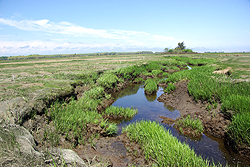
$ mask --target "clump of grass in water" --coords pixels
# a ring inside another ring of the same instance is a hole
[[[203,128],[202,122],[198,119],[192,119],[190,115],[189,115],[185,118],[179,119],[175,125],[176,126],[177,126],[182,134],[185,129],[192,130],[194,131],[194,135],[196,135],[193,137],[201,135],[203,132],[204,131]]]
[[[145,93],[148,94],[152,94],[156,92],[157,90],[157,84],[155,80],[151,79],[147,79],[145,82],[145,86],[146,85],[144,89]]]
[[[201,156],[197,156],[195,153],[187,144],[179,142],[178,139],[172,136],[169,131],[166,131],[163,126],[156,122],[150,121],[139,121],[141,122],[134,123],[129,125],[122,131],[127,133],[128,138],[132,141],[138,142],[144,149],[145,157],[148,161],[151,157],[158,166],[196,166],[210,166],[208,160],[203,160]]]
[[[138,110],[137,109],[133,109],[133,107],[129,108],[127,108],[116,106],[111,106],[107,108],[106,107],[105,112],[104,110],[102,114],[108,116],[110,116],[114,118],[120,117],[129,118],[133,117],[134,115],[138,113]]]

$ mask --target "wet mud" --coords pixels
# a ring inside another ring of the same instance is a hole
[[[220,110],[219,103],[217,108],[209,110],[207,110],[207,104],[200,101],[197,102],[189,95],[187,85],[188,85],[188,81],[181,81],[176,84],[176,90],[173,92],[169,94],[170,93],[165,93],[160,96],[157,100],[164,103],[164,104],[169,105],[180,111],[181,116],[184,116],[189,115],[193,118],[196,118],[201,120],[203,124],[205,132],[210,134],[215,137],[222,138],[226,137],[225,136],[225,131],[230,123],[231,122]]]
[[[82,145],[76,148],[75,150],[78,155],[84,160],[91,160],[95,159],[98,162],[107,162],[108,166],[121,167],[130,166],[134,165],[139,166],[149,166],[153,162],[150,160],[145,160],[143,152],[143,149],[136,143],[132,142],[127,138],[126,133],[123,133],[123,134],[116,137],[108,137],[104,138],[96,139],[93,140],[93,144]]]

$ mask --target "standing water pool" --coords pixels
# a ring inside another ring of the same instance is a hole
[[[164,103],[156,101],[160,95],[164,93],[163,88],[159,88],[156,94],[148,96],[144,94],[144,88],[142,84],[131,84],[131,85],[119,92],[112,94],[115,100],[112,105],[114,106],[129,107],[133,107],[138,109],[138,113],[133,118],[129,119],[125,119],[111,120],[118,124],[118,131],[119,129],[118,135],[122,133],[122,128],[126,126],[131,123],[142,120],[148,120],[161,122],[163,120],[159,116],[167,117],[175,120],[176,118],[180,117],[180,112],[170,106],[164,105]],[[196,140],[189,138],[179,134],[171,125],[164,124],[162,123],[163,126],[172,133],[173,136],[177,137],[179,141],[187,143],[197,154],[202,156],[203,158],[207,159],[216,163],[232,165],[246,166],[250,165],[249,160],[242,157],[232,152],[230,148],[226,147],[222,139],[215,138],[206,134],[205,134],[200,138]]]

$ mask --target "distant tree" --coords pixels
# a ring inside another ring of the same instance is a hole
[[[164,51],[164,52],[168,52],[169,50],[169,48],[165,48]]]
[[[193,53],[193,50],[189,49],[184,49],[183,51],[186,53]]]
[[[183,50],[187,47],[184,45],[184,40],[183,42],[179,42],[177,47],[174,49],[178,49]]]
[[[184,53],[194,53],[193,50],[189,49],[186,49],[186,46],[184,44],[184,40],[183,42],[179,42],[177,47],[173,49],[166,48],[165,47],[164,52],[171,53],[177,53],[175,54]]]
[[[175,51],[173,49],[169,49],[168,51],[169,53],[173,53]]]

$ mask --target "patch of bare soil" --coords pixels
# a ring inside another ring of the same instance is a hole
[[[41,87],[45,84],[41,83],[30,83],[22,82],[24,83],[19,83],[23,85],[22,86],[21,88],[25,89],[35,86],[41,86]]]
[[[167,117],[161,116],[158,117],[162,119],[164,119],[160,122],[163,123],[170,125],[173,125],[175,122],[176,121],[172,119]]]
[[[95,161],[99,162],[108,162],[107,166],[122,167],[135,165],[138,166],[149,166],[153,162],[145,160],[142,148],[136,143],[132,142],[127,138],[126,133],[124,133],[119,136],[115,137],[107,137],[93,140],[93,144],[88,144],[84,146],[83,145],[79,146],[75,149],[76,153],[85,161],[95,159]]]
[[[160,96],[157,100],[173,107],[178,110],[179,110],[180,114],[185,117],[185,115],[191,115],[191,117],[195,117],[200,119],[202,121],[204,128],[205,132],[210,134],[215,137],[221,138],[225,138],[225,133],[227,128],[230,123],[230,120],[221,112],[220,107],[215,108],[217,109],[212,109],[208,111],[206,108],[207,104],[206,103],[202,103],[201,101],[197,102],[189,95],[187,85],[188,85],[188,81],[181,81],[176,84],[176,90],[169,94],[170,93],[165,93]]]
[[[232,71],[232,67],[227,67],[226,69],[214,71],[213,74],[229,74],[230,72],[231,69]]]

